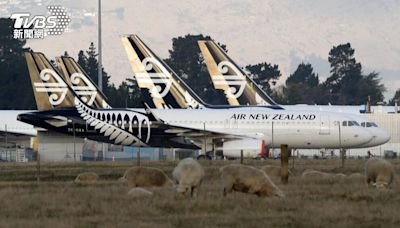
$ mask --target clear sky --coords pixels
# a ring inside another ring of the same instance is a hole
[[[125,52],[119,39],[119,34],[138,33],[153,51],[163,58],[168,57],[168,51],[171,47],[171,38],[187,34],[206,34],[218,41],[227,45],[231,57],[241,66],[265,61],[278,64],[285,78],[294,70],[301,61],[310,62],[323,80],[329,75],[328,51],[335,45],[350,42],[356,51],[355,58],[362,63],[364,72],[378,71],[388,91],[385,95],[386,99],[391,98],[395,90],[400,88],[400,0],[375,1],[355,0],[337,0],[333,1],[319,0],[282,0],[278,1],[268,0],[216,0],[212,1],[196,0],[167,0],[159,1],[137,0],[103,0],[103,58],[105,70],[111,74],[111,81],[117,84],[132,74]],[[9,17],[11,12],[29,12],[35,14],[47,12],[46,6],[57,4],[66,7],[71,16],[70,31],[59,36],[49,36],[42,40],[31,40],[27,44],[37,51],[45,52],[50,58],[62,54],[66,49],[74,58],[81,49],[86,50],[92,40],[97,44],[97,0],[76,0],[62,1],[39,0],[31,1],[17,0],[5,1],[10,3],[0,3],[0,16]]]

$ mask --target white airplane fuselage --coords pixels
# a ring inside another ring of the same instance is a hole
[[[330,112],[312,111],[298,111],[276,110],[260,107],[243,107],[239,108],[213,109],[173,109],[171,110],[153,109],[152,112],[166,123],[177,126],[217,132],[226,134],[239,135],[264,140],[267,146],[278,147],[282,144],[287,144],[293,148],[311,149],[328,148],[358,148],[372,140],[373,137],[370,132],[359,126],[342,126],[342,121],[355,121],[350,116]],[[133,109],[136,111],[142,111],[144,110]]]

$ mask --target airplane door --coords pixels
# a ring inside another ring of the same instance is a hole
[[[238,121],[235,119],[228,119],[226,120],[225,120],[224,124],[224,128],[227,129],[234,129],[238,128]]]
[[[330,120],[329,115],[321,115],[320,124],[320,134],[322,134],[326,135],[330,134]]]

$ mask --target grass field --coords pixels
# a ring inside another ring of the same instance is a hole
[[[45,163],[41,165],[41,179],[39,184],[36,179],[36,164],[8,164],[4,163],[0,165],[0,227],[384,227],[400,227],[400,186],[396,182],[389,191],[381,191],[366,188],[365,183],[360,179],[348,180],[301,179],[300,174],[306,169],[314,169],[328,172],[349,174],[363,171],[364,160],[348,160],[342,169],[340,160],[296,160],[294,166],[290,160],[290,167],[295,175],[290,177],[288,185],[283,185],[278,181],[274,182],[286,193],[286,198],[260,198],[256,196],[240,193],[234,193],[225,198],[222,195],[222,189],[218,167],[238,161],[202,161],[206,175],[197,199],[187,199],[175,198],[174,189],[164,188],[153,188],[154,197],[141,199],[131,198],[127,195],[129,188],[117,181],[127,168],[137,164],[133,162],[113,162]],[[92,171],[100,175],[101,180],[97,184],[79,185],[72,183],[78,173]],[[158,167],[163,170],[170,176],[177,162],[169,161],[148,162],[142,162],[142,166]],[[280,161],[262,161],[246,160],[245,164],[260,166],[268,164],[278,165]],[[398,169],[399,162],[393,161]]]

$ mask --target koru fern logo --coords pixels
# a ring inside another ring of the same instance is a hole
[[[79,95],[83,102],[90,106],[92,105],[95,99],[97,94],[97,90],[95,86],[81,73],[77,72],[78,73],[73,73],[70,78],[72,85],[72,89],[77,93],[75,94]]]
[[[60,35],[64,32],[71,20],[64,7],[60,6],[48,6],[47,8],[51,16],[35,15],[33,16],[29,13],[14,13],[9,17],[15,20],[14,22],[13,39],[42,39],[48,35]]]
[[[227,97],[230,98],[239,98],[243,93],[246,84],[246,80],[244,75],[230,62],[226,61],[223,61],[218,64],[218,68],[219,74],[217,75],[212,75],[212,79],[215,85],[218,86],[228,86],[228,89],[224,91]]]
[[[172,80],[167,69],[155,58],[151,57],[148,57],[142,60],[142,65],[144,68],[145,72],[141,73],[136,73],[135,76],[138,83],[143,84],[149,84],[153,83],[154,87],[150,89],[151,96],[157,98],[161,98],[165,97],[168,93],[170,89],[172,84]],[[157,73],[156,70],[160,71],[160,73]]]
[[[39,76],[42,82],[35,82],[34,85],[36,91],[39,92],[44,92],[49,94],[49,100],[50,104],[56,106],[61,104],[64,100],[68,91],[68,89],[67,85],[55,71],[50,69],[45,69],[41,71]]]

